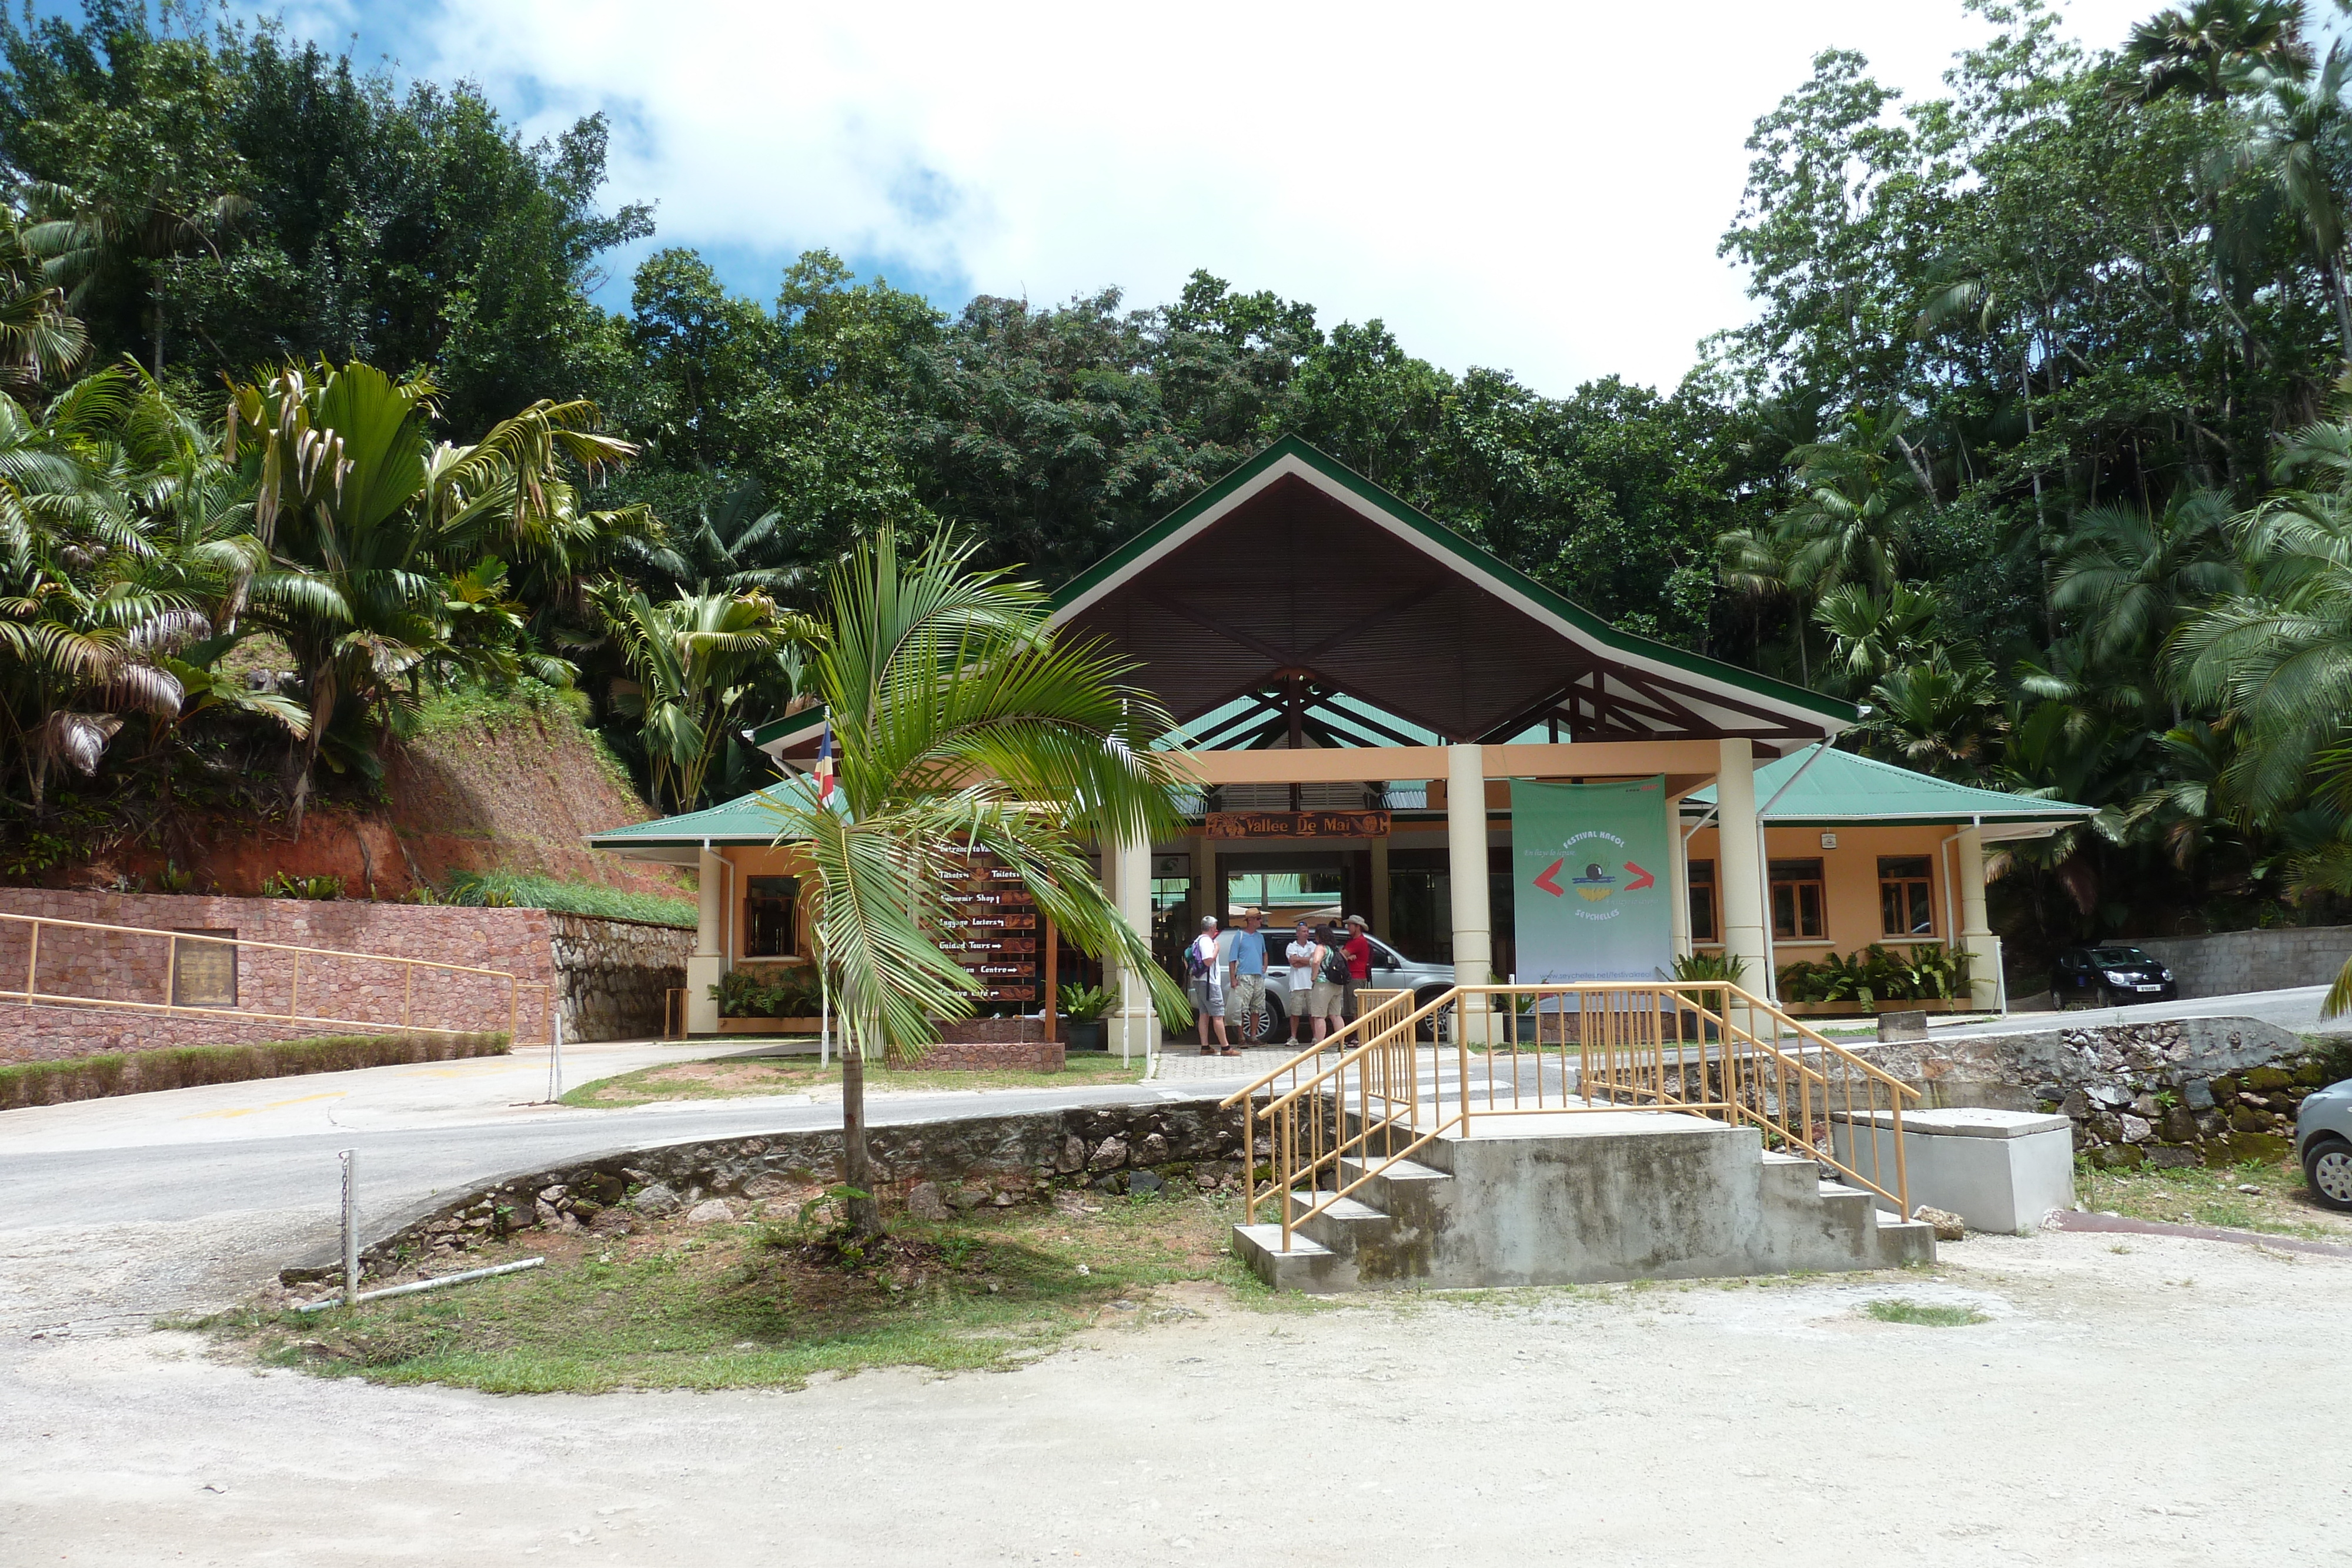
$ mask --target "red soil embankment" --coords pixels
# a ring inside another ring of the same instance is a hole
[[[200,889],[234,896],[257,895],[274,875],[341,877],[347,897],[398,899],[423,883],[444,887],[453,871],[506,871],[656,894],[691,896],[690,885],[677,872],[592,851],[581,841],[586,833],[646,820],[650,814],[600,743],[566,710],[511,711],[446,724],[390,749],[384,780],[389,805],[362,809],[324,802],[312,806],[297,837],[288,821],[215,817],[201,828],[195,862],[145,845],[125,844],[60,879],[73,886],[106,885],[121,875],[143,879],[152,888],[173,857]]]

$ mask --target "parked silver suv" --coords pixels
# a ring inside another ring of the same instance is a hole
[[[2339,1211],[2352,1211],[2352,1080],[2343,1081],[2308,1095],[2298,1107],[2294,1142],[2313,1197],[2324,1207]]]

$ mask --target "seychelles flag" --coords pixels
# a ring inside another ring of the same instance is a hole
[[[835,787],[834,740],[828,721],[824,728],[814,771],[818,783],[817,799],[820,805],[828,804]]]

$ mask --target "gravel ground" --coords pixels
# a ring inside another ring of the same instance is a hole
[[[1400,1561],[1709,1563],[1759,1551],[1818,1564],[2050,1563],[2156,1565],[2351,1561],[2352,1469],[2336,1412],[2352,1262],[2171,1239],[2050,1234],[1948,1245],[1941,1269],[1912,1276],[1355,1300],[1326,1311],[1244,1311],[1205,1286],[1172,1291],[1046,1360],[1003,1375],[870,1374],[790,1393],[498,1397],[439,1389],[387,1389],[220,1361],[202,1337],[172,1332],[0,1338],[0,1532],[10,1563],[518,1563],[538,1555],[627,1563],[877,1562],[1360,1564]],[[1990,1321],[1956,1329],[1876,1322],[1859,1310],[1874,1296],[1971,1306]]]

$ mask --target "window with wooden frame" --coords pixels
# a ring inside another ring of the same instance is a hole
[[[1877,862],[1882,915],[1882,931],[1884,936],[1914,939],[1933,936],[1932,857],[1927,856],[1880,857]]]
[[[745,878],[745,913],[741,951],[744,958],[797,956],[799,878],[788,875],[762,875]]]
[[[1715,864],[1712,861],[1690,861],[1686,875],[1690,934],[1693,943],[1712,943],[1720,940],[1717,922]]]
[[[1771,861],[1768,867],[1775,940],[1822,939],[1825,935],[1825,893],[1822,860]]]

